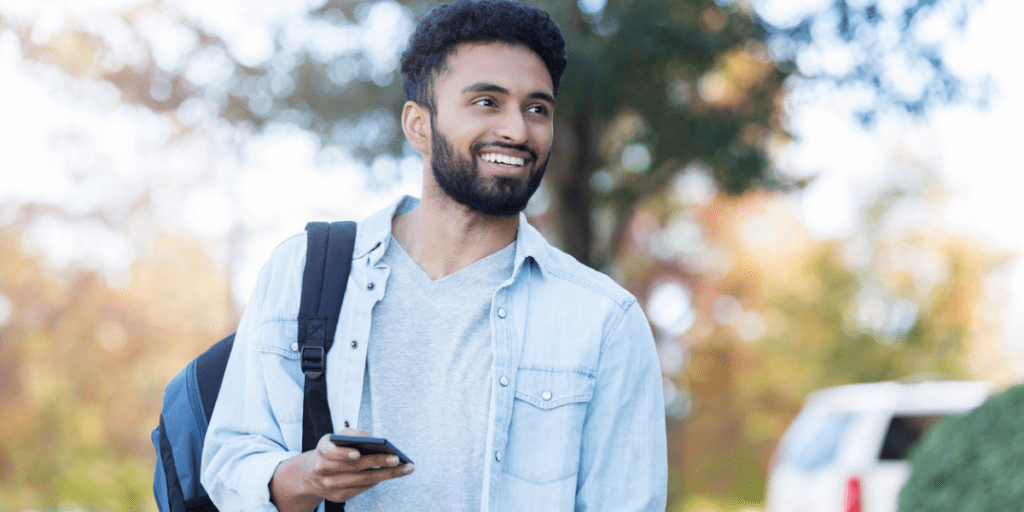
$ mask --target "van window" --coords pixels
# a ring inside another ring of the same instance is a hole
[[[848,428],[851,423],[852,414],[807,414],[799,416],[790,428],[783,441],[781,448],[781,462],[794,465],[805,470],[812,470],[824,466],[832,461],[835,457],[838,446]]]
[[[948,417],[944,415],[895,415],[890,422],[883,442],[879,459],[891,461],[896,460],[906,460],[913,449],[924,435],[938,422]]]

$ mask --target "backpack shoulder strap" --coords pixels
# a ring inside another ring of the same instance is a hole
[[[207,427],[212,415],[214,406],[220,390],[227,363],[234,342],[235,334],[234,332],[209,348],[195,360],[195,369],[196,379]]]
[[[298,341],[301,353],[301,364],[305,379],[303,414],[303,451],[314,449],[321,436],[334,432],[327,400],[326,377],[326,353],[331,347],[351,267],[356,229],[355,222],[337,222],[330,224],[319,222],[312,222],[307,225],[307,251],[300,304],[298,327]]]
[[[351,267],[356,229],[355,222],[336,222],[331,224],[312,222],[307,225],[307,254],[303,278],[298,327],[298,342],[300,347],[302,369],[305,376],[303,407],[303,452],[313,449],[323,435],[334,432],[327,398],[326,375],[326,353],[331,348]],[[344,504],[325,501],[325,511],[330,512],[344,512]]]

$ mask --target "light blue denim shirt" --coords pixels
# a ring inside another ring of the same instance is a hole
[[[650,326],[634,297],[608,278],[552,247],[521,216],[513,275],[493,295],[490,317],[493,353],[491,394],[481,510],[493,512],[552,511],[664,511],[666,505],[667,461],[662,382]],[[202,482],[221,511],[273,511],[268,485],[279,462],[301,453],[303,382],[296,342],[297,319],[305,254],[305,234],[296,235],[278,246],[263,270],[241,321],[207,436],[202,461]],[[327,388],[332,421],[337,430],[358,422],[372,307],[384,296],[389,269],[379,263],[390,233],[392,216],[413,210],[419,202],[408,196],[359,224],[350,275],[332,350],[327,354]]]

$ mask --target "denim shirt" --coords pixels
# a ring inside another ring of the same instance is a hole
[[[500,512],[539,511],[664,511],[666,506],[667,460],[662,381],[650,326],[635,299],[605,275],[590,269],[551,246],[521,216],[513,274],[493,295],[490,317],[493,355],[491,395],[481,502],[481,511]],[[204,446],[202,482],[220,511],[276,510],[270,502],[269,483],[279,463],[301,452],[303,383],[296,340],[297,318],[305,254],[305,234],[298,234],[279,245],[263,269],[240,324]],[[419,201],[408,196],[362,222],[358,228],[350,276],[332,349],[327,354],[328,399],[334,429],[357,426],[372,308],[384,296],[389,269],[379,263],[390,233],[392,216],[414,210]]]

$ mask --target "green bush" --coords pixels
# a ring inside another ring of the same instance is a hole
[[[1009,389],[992,397],[970,413],[946,419],[929,432],[911,455],[912,473],[901,494],[899,511],[904,512],[983,512],[1024,510],[1024,384]]]

